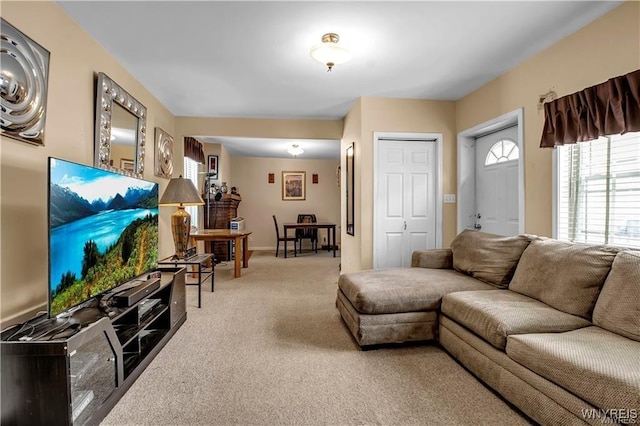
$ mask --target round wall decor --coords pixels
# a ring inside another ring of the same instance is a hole
[[[168,134],[160,128],[156,127],[155,129],[156,143],[156,151],[155,174],[158,176],[170,178],[172,176],[173,168],[173,137]]]
[[[44,145],[44,132],[46,112],[49,59],[50,53],[11,25],[2,18],[1,22],[0,77],[0,126],[3,134],[14,139],[38,145]]]

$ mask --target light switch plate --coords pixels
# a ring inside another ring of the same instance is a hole
[[[456,194],[444,194],[444,203],[456,203]]]

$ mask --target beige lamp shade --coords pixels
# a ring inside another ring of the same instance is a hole
[[[204,202],[191,180],[183,178],[181,175],[177,178],[171,179],[164,193],[159,202],[159,206],[185,206],[204,205]]]
[[[159,203],[160,206],[178,206],[177,211],[172,214],[171,221],[171,228],[174,241],[176,258],[184,258],[188,247],[190,229],[191,225],[189,213],[185,211],[184,206],[204,205],[204,202],[193,184],[190,180],[180,177],[171,179]]]

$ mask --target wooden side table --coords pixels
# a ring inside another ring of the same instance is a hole
[[[234,277],[241,277],[241,268],[248,268],[248,262],[249,258],[248,253],[248,236],[253,233],[249,231],[237,231],[226,229],[206,229],[190,233],[191,244],[194,245],[198,241],[204,241],[205,249],[206,252],[210,254],[211,250],[209,243],[213,241],[235,241],[234,273]],[[243,248],[240,250],[240,245]]]
[[[211,292],[214,292],[214,285],[215,263],[213,259],[213,254],[207,253],[197,254],[191,257],[182,259],[176,258],[172,256],[161,260],[158,263],[159,266],[186,266],[192,271],[187,271],[185,275],[185,285],[194,285],[198,287],[198,308],[201,308],[201,285],[207,278],[211,277]]]

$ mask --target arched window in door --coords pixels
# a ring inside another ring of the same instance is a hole
[[[513,160],[517,160],[519,157],[519,150],[517,144],[513,141],[509,139],[504,139],[495,143],[490,149],[486,157],[485,162],[485,166],[487,166],[499,163]]]

